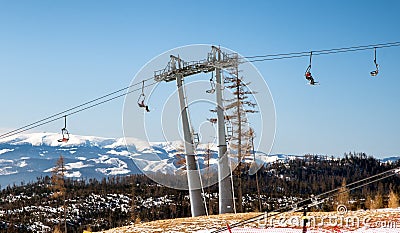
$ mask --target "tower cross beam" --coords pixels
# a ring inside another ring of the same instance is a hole
[[[172,55],[170,56],[170,60],[165,68],[154,72],[154,79],[157,83],[163,81],[168,82],[176,80],[176,74],[182,75],[182,77],[185,77],[197,74],[202,72],[205,73],[215,71],[216,68],[223,69],[231,67],[235,67],[238,63],[238,54],[234,53],[230,54],[225,53],[221,53],[221,59],[219,60],[214,59],[216,55],[212,52],[208,54],[207,59],[186,62],[180,58]]]

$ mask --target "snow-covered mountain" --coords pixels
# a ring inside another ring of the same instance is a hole
[[[160,172],[170,174],[176,174],[177,171],[184,170],[184,165],[180,163],[178,154],[183,153],[183,145],[179,142],[155,142],[149,143],[138,139],[130,138],[129,139],[121,138],[116,139],[87,136],[71,135],[68,143],[58,142],[60,135],[56,133],[33,133],[29,134],[23,134],[6,138],[0,140],[0,184],[3,189],[8,185],[25,183],[36,180],[36,177],[51,175],[51,171],[61,154],[64,158],[66,172],[66,176],[71,178],[84,179],[95,178],[100,179],[112,175],[120,175],[135,174],[143,172]],[[204,168],[205,164],[216,167],[217,163],[217,153],[218,149],[216,145],[212,144],[204,145],[202,144],[197,146],[197,153],[200,167]],[[266,162],[275,161],[286,157],[282,155],[267,156],[261,152],[257,154],[264,156]],[[206,161],[206,150],[210,151],[210,159]]]
[[[61,154],[64,158],[66,171],[66,176],[78,179],[101,178],[114,175],[136,174],[141,172],[152,173],[160,172],[166,174],[175,174],[185,170],[181,160],[184,149],[181,142],[148,142],[133,138],[120,138],[116,139],[87,136],[71,135],[67,143],[58,142],[60,135],[56,133],[31,133],[0,139],[0,182],[1,188],[14,184],[18,185],[32,181],[41,176],[51,175],[51,171]],[[210,144],[199,144],[197,148],[197,156],[200,168],[210,165],[216,171],[218,145]],[[282,154],[270,155],[257,151],[257,158],[261,163],[279,161],[286,161],[300,156]],[[210,153],[209,160],[207,154],[208,149]]]
[[[112,139],[84,136],[78,136],[72,135],[68,143],[61,143],[57,141],[61,135],[50,133],[35,133],[20,135],[0,140],[0,184],[3,189],[6,186],[14,183],[18,185],[22,182],[28,182],[36,179],[36,177],[51,175],[51,171],[61,154],[64,158],[67,171],[66,177],[84,178],[101,177],[111,175],[121,175],[139,172],[130,158],[122,139]]]
[[[390,163],[396,162],[396,161],[400,160],[400,156],[394,156],[392,157],[388,157],[381,160],[381,162]]]

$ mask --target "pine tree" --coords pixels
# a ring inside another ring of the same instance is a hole
[[[66,197],[65,176],[65,171],[66,171],[64,162],[64,158],[61,154],[58,160],[57,159],[56,165],[52,170],[52,176],[51,178],[52,184],[51,188],[53,192],[53,198],[57,199],[62,198],[63,198],[64,219],[64,224],[65,232],[67,231],[66,222],[66,207],[67,209],[66,202]],[[61,218],[61,212],[60,214],[60,220]],[[60,230],[59,227],[58,230]]]
[[[175,156],[176,158],[176,163],[178,170],[180,173],[184,171],[186,171],[186,164],[185,149],[183,143],[183,142],[176,147],[177,152]]]
[[[62,233],[62,232],[59,225],[57,225],[54,230],[53,233]]]
[[[244,169],[243,162],[246,157],[251,157],[251,145],[249,132],[250,128],[248,124],[247,113],[257,113],[255,109],[256,105],[249,97],[255,93],[249,90],[248,85],[251,83],[245,83],[240,75],[238,66],[235,67],[228,70],[229,74],[225,79],[226,87],[229,88],[234,96],[232,99],[224,100],[228,103],[225,108],[228,120],[230,120],[233,128],[233,134],[231,138],[230,147],[236,153],[233,155],[237,160],[237,167],[235,171],[235,174],[238,181],[237,187],[238,203],[239,212],[243,212],[242,197],[242,172]]]
[[[367,195],[364,205],[366,209],[371,209],[372,203],[373,203],[373,199],[372,199],[371,195]]]
[[[399,196],[392,190],[394,189],[391,189],[389,195],[388,208],[398,208],[400,206],[399,203]]]
[[[51,188],[53,192],[53,198],[55,198],[62,197],[65,193],[65,184],[64,180],[65,172],[64,159],[62,155],[61,154],[58,160],[57,159],[56,165],[52,170],[52,174],[51,178],[52,184]]]
[[[371,207],[371,209],[378,209],[383,207],[383,197],[381,193],[378,193],[373,200]]]
[[[373,199],[370,195],[368,195],[366,200],[365,203],[366,208],[371,209],[378,209],[383,207],[383,197],[381,193],[377,193]]]
[[[254,144],[255,132],[253,128],[250,128],[248,132],[248,135],[250,139],[250,145],[249,149],[246,153],[246,155],[249,154],[253,156],[253,160],[255,164],[256,159],[255,157]],[[257,170],[255,174],[256,182],[257,193],[258,201],[258,211],[255,212],[262,211],[262,206],[260,190],[259,183],[258,175],[258,171]]]
[[[343,205],[347,207],[347,204],[348,206],[350,196],[349,195],[349,190],[346,186],[346,180],[347,179],[343,178],[341,186],[338,191],[338,194],[336,198],[335,209],[340,205]]]

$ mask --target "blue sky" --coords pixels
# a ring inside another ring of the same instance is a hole
[[[0,130],[4,131],[16,128],[128,85],[143,65],[159,54],[179,46],[194,44],[215,44],[234,50],[245,56],[315,50],[399,41],[400,2],[396,1],[0,1],[0,126]],[[307,58],[254,63],[267,82],[275,102],[277,123],[277,132],[272,153],[311,153],[338,155],[351,151],[365,152],[378,157],[400,155],[399,135],[400,129],[399,90],[400,82],[398,68],[400,52],[400,47],[378,50],[378,62],[381,67],[379,78],[370,78],[369,73],[373,68],[373,50],[366,51],[313,57],[313,74],[322,84],[317,87],[307,86],[303,75],[308,62]],[[123,98],[71,117],[68,122],[71,133],[109,137],[122,137],[122,114]],[[58,132],[63,123],[57,122],[41,127],[36,131]]]

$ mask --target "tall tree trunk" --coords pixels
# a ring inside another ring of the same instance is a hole
[[[238,212],[243,212],[243,202],[242,183],[242,175],[241,177],[242,171],[242,164],[240,161],[237,168],[238,189],[237,192],[238,208]]]
[[[237,111],[238,131],[238,145],[237,143],[238,149],[238,193],[238,208],[239,212],[243,212],[242,195],[243,197],[242,190],[242,175],[241,177],[242,169],[242,124],[241,113],[240,108],[241,110],[240,93],[240,81],[238,67],[236,67],[236,79],[237,91],[236,95],[237,99]]]

